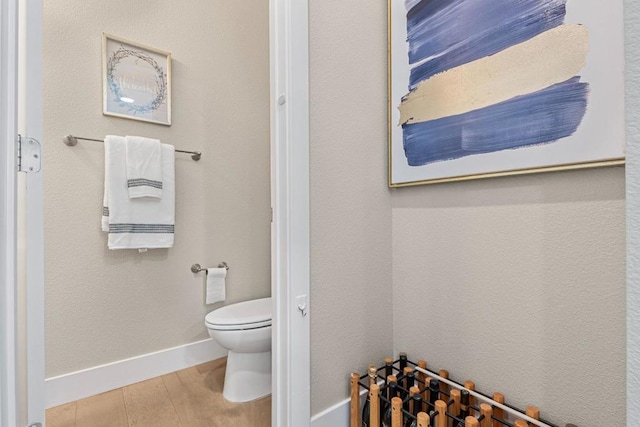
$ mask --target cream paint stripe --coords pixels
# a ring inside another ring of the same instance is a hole
[[[526,95],[567,80],[577,75],[586,63],[589,46],[589,36],[587,28],[581,25],[562,25],[496,54],[452,69],[437,75],[419,84],[416,89],[404,97],[400,107],[400,124],[422,122],[464,113],[493,105],[521,95]]]

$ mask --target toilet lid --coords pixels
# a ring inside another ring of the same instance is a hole
[[[246,301],[225,306],[215,310],[206,315],[205,322],[210,325],[222,327],[239,326],[263,327],[271,325],[272,315],[272,302],[270,297],[261,299]]]

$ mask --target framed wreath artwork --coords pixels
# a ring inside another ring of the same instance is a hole
[[[107,34],[103,34],[103,114],[123,118],[143,121],[170,126],[171,122],[171,54],[160,50],[149,47]]]

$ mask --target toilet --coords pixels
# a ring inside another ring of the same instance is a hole
[[[270,297],[232,304],[219,308],[207,314],[205,320],[205,324],[211,337],[219,344],[228,350],[228,354],[224,384],[223,395],[226,400],[233,402],[248,402],[271,394],[271,380],[272,376],[271,355],[272,301]]]

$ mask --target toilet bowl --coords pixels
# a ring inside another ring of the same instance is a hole
[[[205,324],[211,337],[228,351],[223,393],[224,398],[232,402],[248,402],[271,394],[271,331],[272,311],[271,298],[262,298],[228,305],[217,309],[207,314]]]

